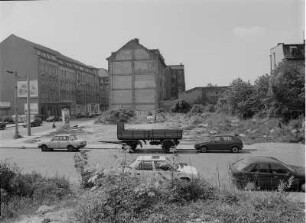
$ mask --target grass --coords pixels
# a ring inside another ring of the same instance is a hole
[[[1,213],[0,220],[15,218],[22,214],[31,213],[41,205],[45,204],[48,205],[56,202],[60,200],[64,199],[72,193],[69,181],[65,178],[57,176],[53,177],[45,177],[40,174],[35,172],[23,174],[19,168],[14,164],[4,160],[5,161],[0,161],[0,179],[1,201]]]
[[[256,222],[270,222],[268,223],[291,222],[296,223],[305,221],[304,205],[293,201],[288,198],[287,194],[282,191],[278,192],[262,192],[240,191],[234,188],[224,187],[220,185],[214,186],[203,179],[196,179],[189,181],[185,181],[173,179],[164,181],[162,184],[156,179],[151,179],[146,181],[124,173],[119,171],[115,174],[103,174],[95,180],[90,190],[84,190],[80,198],[77,206],[75,212],[76,219],[83,223],[106,222],[129,222],[133,223],[140,222],[148,223],[167,222],[183,222],[194,221],[201,222],[206,221],[251,223]],[[89,165],[85,162],[77,162],[81,168],[82,163]],[[85,155],[83,159],[87,160]]]
[[[161,188],[157,188],[152,184],[141,184],[137,179],[124,175],[120,175],[109,178],[104,178],[102,186],[90,191],[86,191],[80,200],[75,213],[79,221],[84,222],[144,222],[148,223],[159,222],[186,222],[195,219],[199,219],[202,221],[237,222],[245,223],[248,222],[304,222],[305,218],[302,205],[291,201],[285,194],[278,192],[268,193],[264,192],[258,193],[224,189],[217,188],[202,180],[197,180],[189,182],[179,181],[170,182],[168,185]]]

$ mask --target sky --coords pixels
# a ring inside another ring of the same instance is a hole
[[[305,26],[305,5],[303,0],[142,0],[47,0],[43,1],[13,1],[0,2],[0,42],[12,34],[58,51],[67,56],[89,65],[100,68],[107,68],[107,58],[131,39],[138,38],[141,44],[150,49],[159,49],[165,59],[167,66],[182,63],[185,67],[185,75],[186,89],[203,86],[209,83],[219,86],[227,86],[238,77],[244,80],[253,82],[260,76],[270,72],[270,61],[269,57],[270,49],[280,43],[302,43]]]

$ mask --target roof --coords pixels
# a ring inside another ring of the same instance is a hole
[[[139,46],[144,49],[148,51],[148,52],[157,56],[158,56],[158,57],[165,66],[166,66],[164,58],[160,52],[159,49],[149,49],[144,46],[143,45],[139,43],[139,39],[137,38],[133,38],[135,39],[132,39],[125,44],[115,52],[112,52],[110,56],[107,58],[105,59],[109,60],[113,59],[115,57],[116,53],[125,48],[131,46],[135,46],[135,45]]]
[[[58,58],[64,60],[68,62],[74,63],[80,65],[85,66],[92,69],[98,69],[92,66],[88,65],[87,65],[81,62],[66,56],[57,51],[47,47],[41,45],[30,41],[17,36],[13,34],[9,36],[9,38],[13,37],[18,38],[24,41],[25,41],[31,45],[35,48],[51,54],[52,54]]]
[[[135,159],[139,161],[140,160],[166,160],[166,156],[139,156]]]
[[[76,136],[73,134],[57,134],[59,135],[54,135],[54,137],[63,136]]]
[[[257,162],[259,161],[265,163],[277,163],[281,162],[277,159],[273,157],[265,156],[251,156],[244,159],[246,159],[251,160],[249,161]]]

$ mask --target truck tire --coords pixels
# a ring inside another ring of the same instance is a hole
[[[175,144],[170,140],[164,140],[162,143],[162,149],[164,152],[165,153],[169,153],[171,148],[175,146]]]

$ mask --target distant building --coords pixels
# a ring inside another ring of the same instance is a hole
[[[209,86],[205,87],[196,87],[188,90],[184,92],[180,93],[179,98],[180,100],[184,100],[189,103],[192,104],[215,104],[217,103],[219,98],[221,97],[225,90],[229,89],[229,87],[225,86]]]
[[[100,96],[101,104],[100,109],[103,111],[108,109],[109,105],[109,90],[110,92],[109,83],[109,75],[107,70],[103,68],[100,68],[98,74],[100,78]]]
[[[36,109],[36,113],[45,117],[52,115],[60,116],[62,107],[70,109],[72,115],[82,114],[87,113],[98,112],[100,105],[100,98],[98,69],[75,60],[64,55],[54,50],[18,37],[14,35],[11,35],[0,43],[0,115],[10,115],[14,114],[14,89],[16,82],[14,75],[7,72],[9,70],[18,72],[18,81],[26,80],[26,76],[29,75],[30,79],[37,81],[38,93],[37,98],[31,98],[30,102]],[[26,98],[17,98],[18,114],[25,114],[25,108]],[[7,107],[4,109],[4,104]]]
[[[169,65],[168,67],[170,68],[171,72],[171,98],[175,99],[178,98],[178,95],[183,92],[185,91],[185,78],[184,69],[184,65],[180,64],[181,65]]]
[[[129,107],[136,110],[143,111],[153,110],[159,108],[159,101],[178,97],[178,92],[185,90],[184,73],[184,65],[177,65],[167,66],[162,55],[158,49],[148,49],[139,43],[139,39],[132,39],[117,51],[112,53],[108,59],[108,69],[110,76],[110,107]]]
[[[285,61],[304,61],[305,59],[305,42],[301,44],[290,44],[278,43],[277,46],[274,47],[270,49],[270,64],[271,72],[277,67],[280,62]]]

